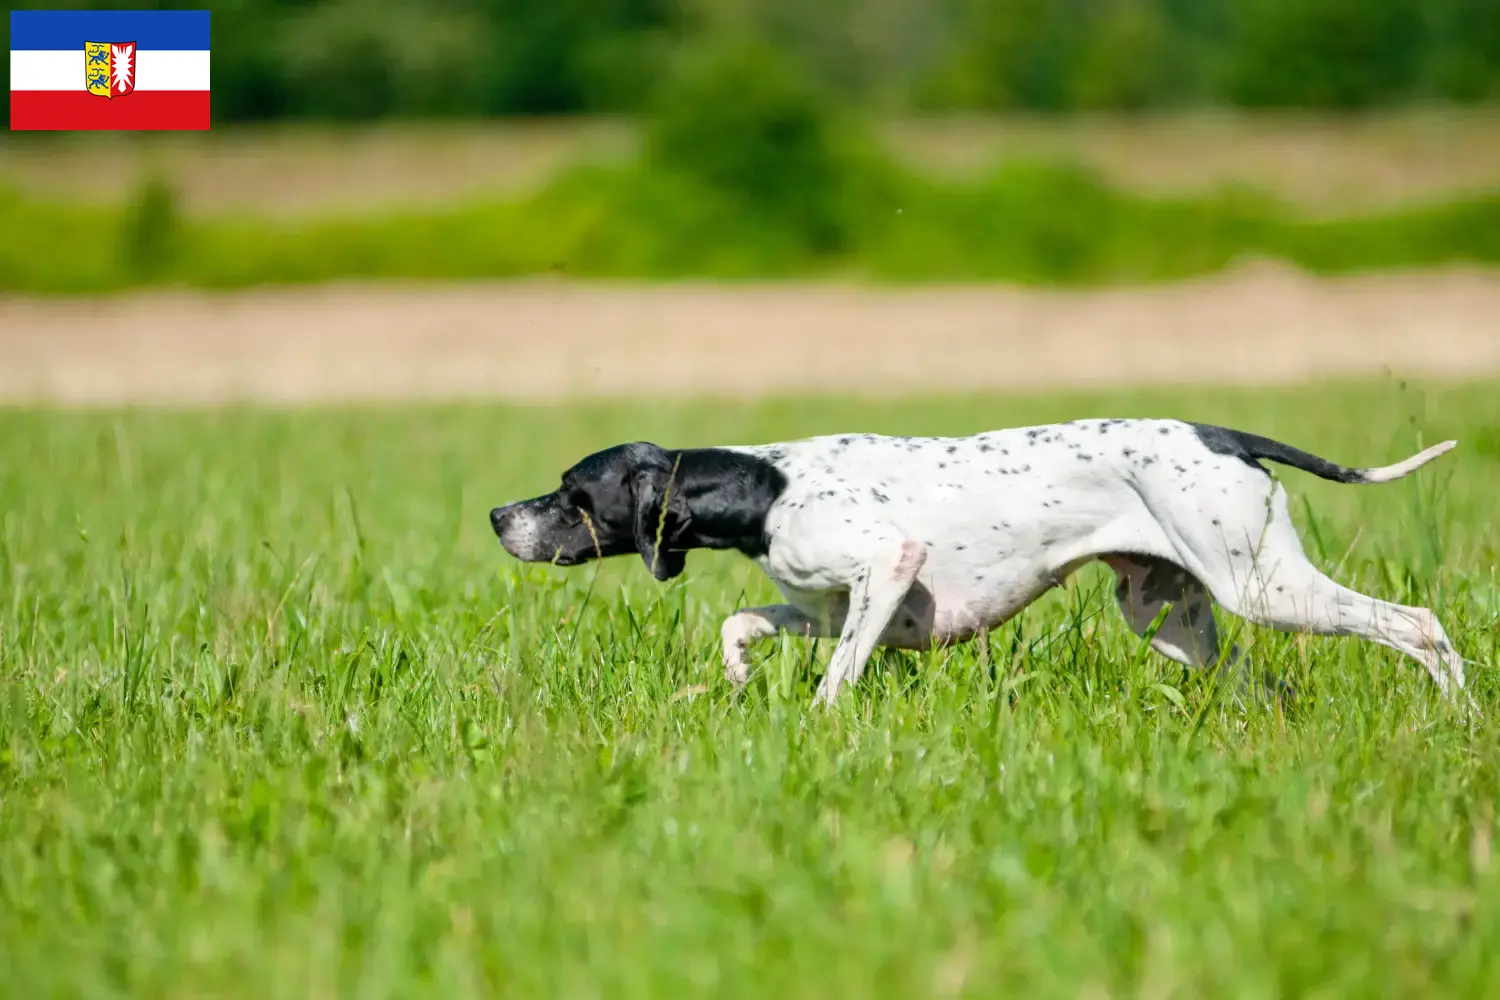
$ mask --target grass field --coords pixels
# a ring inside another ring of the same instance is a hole
[[[1500,386],[1398,387],[1392,384],[1145,394],[572,407],[0,414],[0,976],[15,997],[797,996],[1479,996],[1500,989],[1500,880],[1493,841],[1500,752],[1495,725]],[[1369,594],[1435,606],[1465,657],[1487,720],[1466,724],[1442,706],[1418,665],[1356,641],[1240,632],[1254,662],[1296,682],[1302,697],[1289,708],[1228,708],[1209,682],[1145,654],[1114,613],[1106,574],[1093,568],[976,647],[889,656],[828,716],[807,709],[814,679],[830,650],[793,641],[763,649],[755,682],[737,696],[718,678],[717,623],[738,604],[770,598],[770,585],[737,556],[694,554],[685,577],[661,587],[630,561],[565,572],[514,564],[487,532],[492,504],[552,487],[562,466],[597,446],[640,437],[669,445],[775,439],[847,428],[934,434],[1102,414],[1171,415],[1243,426],[1354,464],[1376,464],[1451,435],[1461,448],[1414,479],[1385,487],[1344,488],[1288,472],[1294,508],[1313,560]]]

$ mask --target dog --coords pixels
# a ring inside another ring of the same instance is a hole
[[[1211,602],[1247,620],[1286,631],[1353,635],[1385,645],[1420,661],[1443,694],[1452,698],[1465,690],[1464,664],[1432,611],[1373,599],[1337,584],[1308,561],[1289,515],[1286,492],[1260,461],[1287,465],[1345,485],[1383,483],[1403,478],[1456,446],[1447,440],[1392,466],[1351,469],[1265,437],[1216,426],[1165,419],[1088,419],[947,438],[843,434],[765,445],[669,450],[647,442],[624,443],[587,456],[563,473],[556,491],[491,510],[491,525],[505,550],[519,560],[573,566],[598,558],[637,553],[660,582],[680,575],[691,549],[736,550],[755,561],[783,593],[786,603],[736,611],[721,626],[724,677],[738,686],[749,681],[748,648],[783,631],[839,639],[813,703],[826,704],[858,680],[877,645],[918,650],[973,637],[1000,626],[1084,564],[1102,560],[1118,578],[1115,596],[1126,621],[1156,652],[1183,665],[1226,671],[1239,658],[1239,649],[1221,650]]]

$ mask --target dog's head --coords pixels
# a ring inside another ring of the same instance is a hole
[[[520,560],[574,566],[592,559],[639,553],[656,578],[665,581],[683,572],[686,553],[672,547],[683,538],[692,516],[674,475],[676,468],[673,454],[649,442],[618,445],[588,456],[562,474],[560,486],[549,494],[495,508],[490,515],[492,527],[506,551]]]

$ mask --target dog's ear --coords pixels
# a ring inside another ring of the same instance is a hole
[[[637,548],[645,563],[658,581],[666,581],[680,574],[685,568],[686,552],[670,551],[671,545],[681,538],[691,519],[687,503],[673,477],[675,467],[653,467],[637,469],[634,475],[634,534]]]

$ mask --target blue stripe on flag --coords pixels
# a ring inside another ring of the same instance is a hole
[[[85,42],[136,42],[138,50],[208,50],[210,46],[210,12],[206,10],[152,11],[32,11],[10,11],[10,50],[82,50]]]

